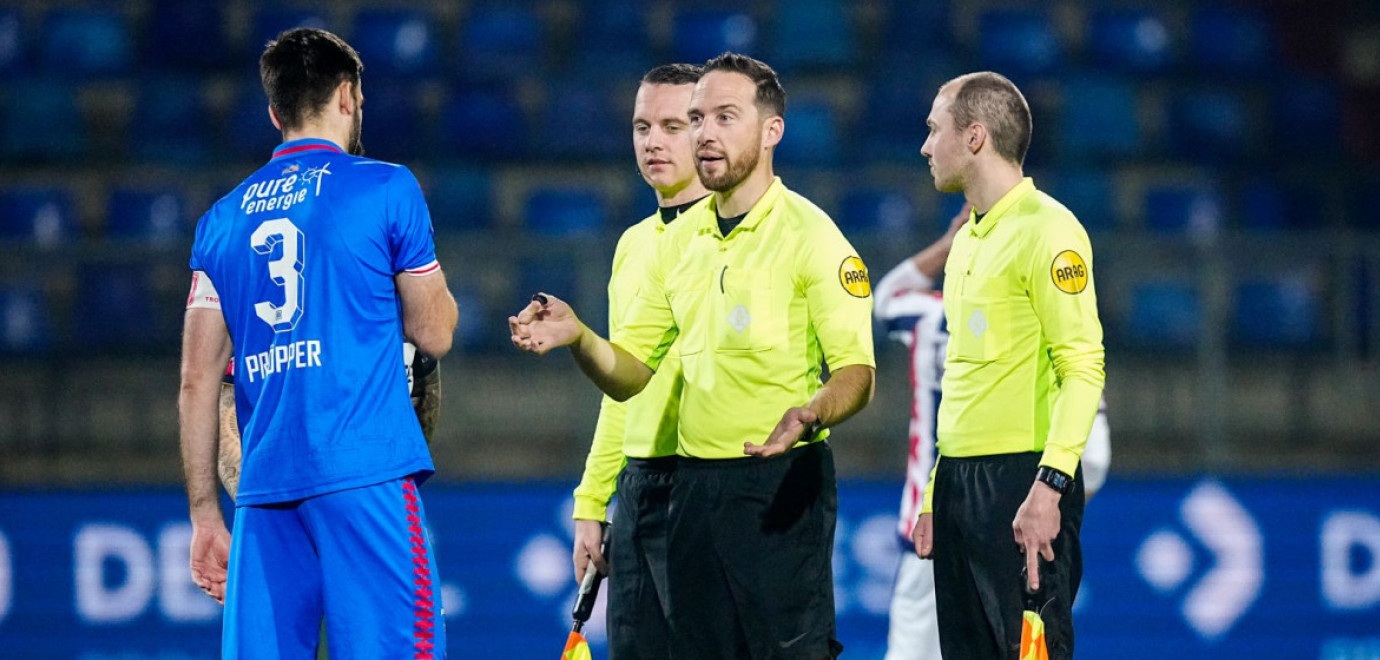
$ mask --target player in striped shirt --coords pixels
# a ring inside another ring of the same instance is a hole
[[[913,395],[906,474],[898,522],[898,532],[904,549],[894,588],[886,660],[939,660],[940,650],[932,562],[920,559],[914,551],[912,536],[924,498],[924,489],[936,459],[936,424],[949,334],[940,291],[934,285],[942,272],[955,232],[968,220],[970,208],[965,204],[941,239],[894,267],[876,286],[874,313],[892,338],[909,348]],[[1110,460],[1110,446],[1104,399],[1082,458],[1085,487],[1088,498],[1104,483]]]

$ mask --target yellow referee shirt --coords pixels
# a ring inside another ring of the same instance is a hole
[[[1102,331],[1097,313],[1090,241],[1084,229],[1071,212],[1035,187],[1031,178],[1025,178],[994,205],[980,222],[970,221],[956,236],[945,267],[944,304],[949,334],[936,439],[940,458],[1043,451],[1041,464],[1074,475],[1096,415],[1105,379]],[[925,513],[932,510],[932,488],[926,488]]]
[[[712,459],[743,458],[743,442],[764,442],[787,409],[805,405],[820,387],[821,363],[834,370],[851,365],[875,366],[871,327],[871,294],[865,266],[830,218],[806,199],[786,189],[778,177],[737,227],[727,237],[720,235],[714,199],[693,208],[669,227],[634,306],[611,340],[653,369],[660,367],[673,344],[679,349],[684,382],[679,419],[679,455]]]
[[[625,465],[627,457],[648,458],[675,455],[677,442],[677,420],[680,396],[680,368],[678,355],[672,350],[642,392],[627,402],[618,402],[606,396],[602,400],[599,418],[581,482],[574,492],[574,519],[605,521],[609,502],[616,489],[617,477]],[[655,253],[656,245],[669,227],[657,213],[626,229],[615,250],[608,290],[610,335],[617,332],[646,280],[646,271]]]

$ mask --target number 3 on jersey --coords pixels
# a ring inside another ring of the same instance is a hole
[[[285,217],[263,222],[251,235],[251,246],[256,253],[270,258],[281,243],[282,248],[280,257],[270,260],[268,272],[274,283],[282,287],[284,291],[282,306],[266,301],[255,303],[255,310],[259,318],[272,327],[276,333],[292,330],[301,317],[303,300],[304,236],[297,226]]]

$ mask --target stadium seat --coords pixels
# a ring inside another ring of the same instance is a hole
[[[1100,66],[1135,72],[1161,71],[1171,63],[1174,53],[1172,36],[1159,13],[1149,9],[1104,9],[1092,13],[1087,28],[1088,55]]]
[[[1242,220],[1245,228],[1266,230],[1277,229],[1312,230],[1334,228],[1340,226],[1340,218],[1333,217],[1335,209],[1322,189],[1305,181],[1290,180],[1278,182],[1262,177],[1249,182],[1242,188]]]
[[[672,50],[674,61],[697,63],[702,63],[726,51],[754,55],[757,41],[758,22],[748,14],[734,11],[706,10],[682,10],[674,18]]]
[[[258,82],[246,80],[240,87],[238,97],[233,106],[226,133],[227,142],[224,146],[235,156],[252,161],[267,161],[271,156],[271,152],[281,141],[281,133],[272,126],[268,112],[268,101]]]
[[[492,201],[493,197],[491,175],[485,170],[467,167],[458,167],[433,170],[422,180],[434,227],[439,231],[469,231],[489,229],[493,223]]]
[[[801,99],[788,105],[786,116],[787,134],[790,138],[782,140],[777,149],[776,162],[791,165],[823,166],[837,164],[840,158],[842,141],[834,109],[821,99]]]
[[[1264,17],[1250,10],[1224,7],[1213,7],[1200,10],[1193,14],[1191,27],[1194,67],[1222,73],[1264,73],[1269,71],[1273,62],[1274,48],[1269,25]]]
[[[1170,102],[1168,138],[1172,152],[1179,156],[1199,161],[1222,162],[1240,158],[1252,145],[1247,105],[1241,94],[1228,87],[1215,86],[1208,88],[1191,88],[1180,90]]]
[[[70,195],[64,190],[44,187],[40,188],[15,188],[0,192],[0,240],[11,242],[30,243],[45,247],[52,247],[72,240],[76,237],[77,223],[73,202]]]
[[[1317,297],[1306,276],[1295,274],[1275,278],[1251,280],[1239,283],[1234,291],[1231,336],[1239,344],[1251,347],[1297,347],[1305,345],[1320,337],[1318,323],[1320,308]]]
[[[127,134],[130,151],[137,159],[187,165],[201,163],[208,159],[211,136],[211,117],[207,107],[200,81],[189,78],[166,78],[152,77],[143,79],[135,106],[134,117]]]
[[[466,352],[472,353],[489,352],[499,347],[496,335],[503,333],[494,329],[501,326],[489,322],[492,317],[491,312],[478,292],[462,283],[451,286],[458,307],[463,310],[459,317],[455,332],[458,345]]]
[[[107,206],[105,233],[107,237],[117,240],[131,240],[166,246],[182,243],[188,236],[191,224],[186,201],[181,193],[173,189],[120,188],[111,193]]]
[[[11,9],[0,9],[0,77],[7,77],[23,70],[26,63],[25,52],[25,45],[26,41],[20,13]]]
[[[360,12],[356,17],[351,41],[370,70],[388,76],[423,76],[435,72],[438,52],[433,19],[429,14],[420,11],[369,9]]]
[[[158,0],[150,10],[143,40],[143,51],[146,55],[146,62],[154,67],[197,71],[226,64],[231,53],[224,32],[224,3],[216,0]]]
[[[261,53],[268,42],[274,39],[283,31],[298,27],[308,27],[332,30],[336,29],[328,19],[329,14],[325,11],[302,8],[288,8],[273,6],[260,6],[254,18],[248,55],[256,57]]]
[[[578,75],[587,79],[599,78],[612,82],[622,82],[639,78],[654,65],[646,23],[645,4],[636,0],[599,0],[582,3],[575,57],[575,65]]]
[[[82,9],[60,9],[51,11],[46,20],[42,34],[42,61],[47,70],[76,76],[118,74],[126,72],[132,64],[132,47],[129,27],[122,12],[110,10]]]
[[[951,18],[952,3],[948,0],[890,0],[886,5],[885,33],[882,51],[884,59],[888,61],[902,61],[908,64],[921,64],[936,52],[947,52],[952,41]]]
[[[1272,84],[1271,123],[1268,144],[1274,153],[1285,154],[1294,162],[1303,161],[1330,160],[1336,158],[1341,150],[1343,132],[1337,128],[1344,125],[1342,109],[1342,93],[1335,82],[1327,79],[1297,75],[1275,75]]]
[[[50,347],[52,337],[50,312],[42,293],[36,286],[21,285],[0,287],[0,353],[11,354],[26,354],[40,352]]]
[[[543,42],[543,27],[539,15],[529,7],[521,5],[506,5],[499,3],[486,3],[476,7],[461,20],[458,66],[462,78],[467,80],[495,82],[537,73],[542,62]]]
[[[607,211],[603,201],[597,193],[583,189],[543,189],[535,192],[528,198],[525,208],[525,228],[540,235],[557,236],[597,235],[607,224]]]
[[[1202,302],[1198,290],[1191,284],[1173,281],[1148,281],[1133,285],[1126,326],[1127,338],[1135,343],[1157,348],[1187,348],[1196,344],[1202,329]]]
[[[1091,231],[1116,229],[1118,223],[1118,217],[1113,204],[1114,192],[1111,178],[1103,171],[1091,169],[1080,169],[1061,172],[1047,183],[1039,185],[1074,213],[1083,226]]]
[[[1186,232],[1192,234],[1212,233],[1222,228],[1224,212],[1220,196],[1210,185],[1170,185],[1150,186],[1145,192],[1144,217],[1144,226],[1154,231],[1169,233]]]
[[[73,313],[73,325],[79,345],[88,349],[147,347],[167,338],[151,330],[150,320],[155,318],[149,279],[145,266],[134,264],[113,265],[88,263],[81,266],[78,272],[78,285],[84,303],[75,307]]]
[[[429,151],[434,142],[418,104],[418,92],[414,84],[387,75],[370,78],[364,86],[365,101],[362,140],[367,156],[391,162],[406,162]]]
[[[628,155],[631,144],[629,118],[631,113],[629,99],[620,98],[615,101],[612,89],[605,85],[584,81],[569,80],[557,82],[549,87],[540,123],[542,151],[558,157],[574,160],[607,159]]]
[[[3,123],[0,127],[0,155],[7,161],[37,161],[54,163],[77,157],[85,152],[87,145],[87,132],[77,104],[75,88],[70,84],[55,80],[30,79],[7,85],[8,91],[4,98]]]
[[[1142,148],[1142,134],[1136,90],[1128,79],[1115,76],[1084,75],[1072,77],[1064,82],[1060,122],[1060,144],[1072,157],[1129,156],[1137,154]]]
[[[446,105],[443,118],[442,141],[453,151],[449,155],[456,158],[516,158],[526,153],[526,119],[513,91],[503,87],[477,87],[465,86],[453,93],[452,99]]]
[[[778,0],[769,26],[770,62],[781,71],[830,67],[836,68],[852,64],[858,57],[856,40],[853,31],[853,24],[841,0]]]
[[[580,268],[573,257],[563,254],[555,256],[546,256],[539,258],[524,259],[519,266],[518,287],[514,295],[517,309],[526,304],[533,293],[540,292],[549,293],[573,304],[581,303],[581,274],[587,271]],[[606,312],[603,319],[593,310],[581,309],[580,317],[593,328],[595,322],[606,327]],[[603,300],[607,296],[597,296]]]
[[[844,195],[839,206],[839,213],[833,218],[840,229],[848,238],[858,234],[880,233],[901,234],[913,232],[918,228],[918,215],[914,204],[908,192],[892,189],[866,188],[851,191]]]
[[[1053,72],[1062,63],[1061,42],[1050,15],[1045,11],[1030,9],[1003,9],[984,11],[979,20],[979,51],[983,68],[1006,73],[1010,78],[1022,74],[1039,74]]]

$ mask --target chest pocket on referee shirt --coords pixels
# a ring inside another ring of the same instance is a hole
[[[710,295],[718,303],[715,307],[717,327],[715,349],[724,352],[764,351],[771,349],[777,340],[775,329],[776,316],[771,308],[773,288],[771,271],[730,266],[720,268]]]
[[[955,298],[954,313],[947,319],[950,336],[950,350],[956,359],[968,362],[991,362],[1003,358],[1010,352],[1011,334],[1011,316],[1014,299],[1007,294],[1008,279],[1001,277],[976,277],[970,276],[963,279],[963,293]]]

